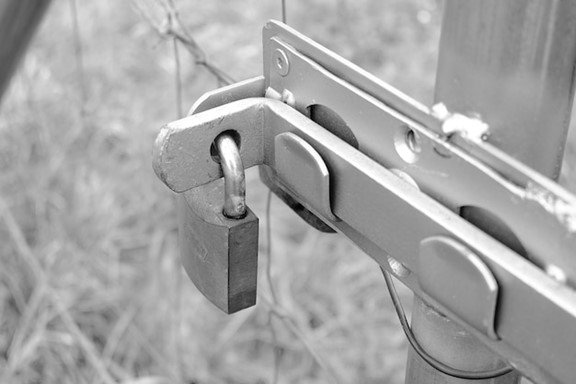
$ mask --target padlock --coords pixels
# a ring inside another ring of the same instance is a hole
[[[245,205],[245,175],[238,147],[233,137],[224,132],[214,142],[213,149],[215,161],[220,161],[224,178],[185,192],[179,198],[179,237],[182,262],[189,277],[206,298],[223,311],[230,314],[254,305],[256,301],[258,242],[258,217]]]

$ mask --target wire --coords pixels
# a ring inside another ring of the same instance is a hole
[[[506,366],[492,370],[473,372],[456,369],[449,366],[439,361],[427,353],[417,341],[410,327],[400,300],[400,298],[396,290],[390,273],[381,267],[382,272],[394,307],[398,316],[402,328],[411,346],[418,355],[430,365],[437,370],[445,374],[459,379],[476,380],[483,380],[496,378],[514,371],[510,366]]]
[[[266,239],[268,260],[266,266],[266,279],[268,284],[271,297],[273,303],[277,305],[278,300],[272,280],[272,273],[271,269],[272,263],[272,246],[271,223],[271,210],[272,192],[271,188],[268,192],[266,204]],[[269,310],[268,315],[268,321],[273,343],[273,358],[274,364],[271,384],[278,384],[280,365],[280,358],[278,346],[278,337],[272,321],[272,318],[274,314],[272,310]]]

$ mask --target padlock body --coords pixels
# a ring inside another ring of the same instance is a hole
[[[248,207],[246,217],[239,219],[232,219],[225,217],[222,211],[224,198],[223,179],[208,184],[178,195],[179,233],[180,250],[183,265],[189,277],[200,291],[215,305],[226,313],[233,313],[256,304],[258,242],[258,218]]]

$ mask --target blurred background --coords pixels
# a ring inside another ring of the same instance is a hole
[[[187,278],[179,262],[173,194],[152,174],[151,147],[161,125],[182,116],[199,96],[219,85],[214,75],[196,61],[185,45],[176,43],[166,31],[167,2],[149,0],[127,1],[54,0],[5,96],[0,115],[0,351],[0,383],[126,383],[139,384],[194,383],[403,383],[406,344],[377,265],[340,235],[322,235],[304,223],[275,197],[271,203],[272,278],[279,302],[270,305],[264,270],[269,255],[265,234],[267,190],[260,183],[256,170],[248,171],[248,203],[261,219],[260,296],[258,306],[228,317],[207,302]],[[437,0],[287,1],[288,24],[426,104],[432,101],[442,6]],[[261,74],[261,28],[268,19],[281,19],[280,0],[209,1],[181,0],[173,3],[184,26],[212,65],[237,81]],[[576,135],[573,128],[566,154],[562,183],[575,191]],[[411,302],[410,292],[399,287],[408,310]]]

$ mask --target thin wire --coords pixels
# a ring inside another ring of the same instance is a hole
[[[285,24],[287,24],[287,19],[286,4],[286,0],[281,0],[282,14],[282,22]]]
[[[272,192],[270,189],[267,194],[266,211],[266,239],[268,260],[266,266],[266,277],[272,300],[275,304],[278,302],[275,290],[272,281],[272,273],[271,269],[272,263],[272,246],[271,223],[271,210]],[[280,362],[278,354],[278,338],[272,320],[274,314],[271,309],[268,314],[268,325],[269,325],[273,343],[273,358],[274,366],[272,379],[271,383],[274,384],[278,383],[279,375]]]
[[[396,290],[390,274],[385,269],[381,268],[392,302],[397,314],[403,330],[410,344],[416,353],[431,366],[437,370],[447,375],[461,379],[472,380],[483,380],[497,378],[513,371],[512,367],[506,366],[497,369],[477,372],[471,372],[453,368],[437,360],[427,353],[421,346],[416,339],[410,327],[403,308],[398,294]]]

